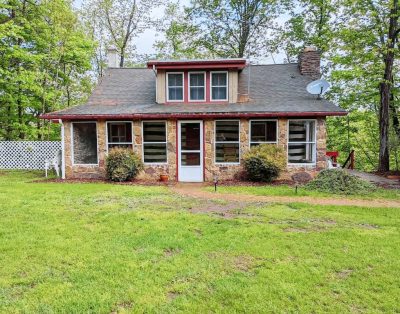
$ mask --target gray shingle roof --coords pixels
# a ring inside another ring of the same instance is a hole
[[[239,93],[247,94],[248,86],[250,82],[250,101],[245,103],[225,104],[206,104],[196,103],[171,105],[157,104],[155,100],[156,81],[154,72],[150,69],[126,68],[121,69],[115,68],[109,69],[96,88],[86,104],[66,109],[46,115],[46,118],[61,118],[69,116],[90,115],[108,115],[183,114],[217,113],[226,114],[244,113],[248,114],[257,113],[285,114],[306,112],[312,113],[342,114],[346,111],[326,100],[317,100],[316,97],[307,93],[306,86],[312,78],[300,75],[297,64],[284,64],[282,65],[258,65],[245,68],[239,75]]]

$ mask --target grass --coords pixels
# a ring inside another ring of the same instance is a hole
[[[94,184],[31,183],[39,174],[22,172],[0,172],[0,312],[57,313],[163,312],[167,313],[238,312],[340,313],[349,312],[400,312],[400,214],[398,209],[359,208],[332,206],[319,207],[305,204],[242,204],[236,209],[231,209],[232,216],[222,216],[211,212],[201,213],[192,209],[210,206],[210,201],[201,201],[176,196],[164,187],[154,187]],[[224,202],[217,202],[216,206],[225,206]]]
[[[267,196],[289,196],[291,197],[308,196],[323,198],[339,198],[362,199],[400,199],[400,189],[389,189],[377,188],[376,191],[367,194],[351,195],[348,196],[309,190],[299,185],[296,194],[295,186],[280,185],[248,186],[224,186],[222,185],[217,187],[217,192],[222,193],[234,193]],[[206,191],[214,191],[214,187],[206,187]]]

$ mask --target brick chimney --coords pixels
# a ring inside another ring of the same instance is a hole
[[[107,49],[107,58],[108,68],[117,68],[119,67],[118,52],[116,48],[112,46]]]
[[[306,46],[302,52],[300,54],[298,60],[299,69],[302,76],[303,75],[310,76],[311,78],[316,79],[320,78],[321,73],[320,72],[320,63],[321,59],[320,54],[316,47],[310,46]]]

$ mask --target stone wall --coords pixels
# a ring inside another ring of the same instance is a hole
[[[72,123],[67,121],[62,122],[64,126],[65,164],[65,172],[66,178],[105,178],[104,164],[105,156],[107,150],[106,145],[106,125],[105,121],[97,121],[97,134],[98,156],[99,161],[98,165],[73,165],[72,156],[72,150],[71,148],[72,144],[71,135]]]
[[[155,180],[159,180],[160,175],[169,175],[169,180],[173,181],[177,181],[176,172],[176,121],[170,119],[167,123],[167,163],[158,165],[145,165],[144,171],[138,175],[139,179],[152,181]],[[134,134],[134,150],[140,155],[138,156],[143,156],[142,135],[142,121],[134,121],[134,126],[133,130]]]
[[[106,125],[105,121],[97,121],[97,134],[99,154],[99,164],[96,166],[82,166],[72,165],[71,146],[71,122],[64,122],[65,134],[65,140],[66,178],[105,178],[104,164],[105,156],[107,151],[106,142]],[[218,175],[220,180],[230,180],[240,176],[243,169],[242,165],[215,164],[214,159],[215,136],[214,131],[214,120],[204,120],[205,148],[204,154],[205,168],[205,172],[204,176],[206,181],[213,181],[214,175]],[[177,121],[171,120],[167,122],[167,163],[158,165],[146,165],[144,171],[139,175],[138,179],[153,181],[159,180],[161,174],[168,174],[171,181],[177,181],[176,133]],[[288,170],[281,175],[281,179],[290,179],[293,173],[302,172],[306,172],[314,176],[318,170],[325,168],[326,140],[326,131],[325,118],[319,118],[317,121],[317,136],[316,140],[317,150],[317,156],[316,165],[304,166],[300,167],[296,166],[288,166]],[[249,119],[240,119],[240,157],[249,149]],[[135,120],[133,123],[133,149],[142,157],[142,121]],[[284,118],[278,120],[278,144],[287,152],[288,119]]]

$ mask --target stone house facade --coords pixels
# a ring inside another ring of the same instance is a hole
[[[131,149],[143,159],[145,168],[138,178],[146,180],[159,180],[160,175],[168,175],[170,181],[198,182],[213,181],[215,176],[220,180],[235,179],[243,170],[241,158],[252,146],[267,143],[281,146],[287,154],[288,166],[281,178],[289,178],[293,172],[307,172],[313,174],[325,167],[326,139],[326,116],[345,115],[345,111],[327,101],[308,94],[305,90],[308,83],[319,76],[319,52],[312,48],[306,48],[300,58],[300,64],[252,66],[242,59],[175,61],[149,61],[147,69],[109,68],[106,75],[94,91],[87,104],[48,114],[43,117],[62,123],[63,161],[63,178],[105,178],[105,158],[109,150],[116,146]],[[115,56],[110,56],[110,60],[115,60]]]

